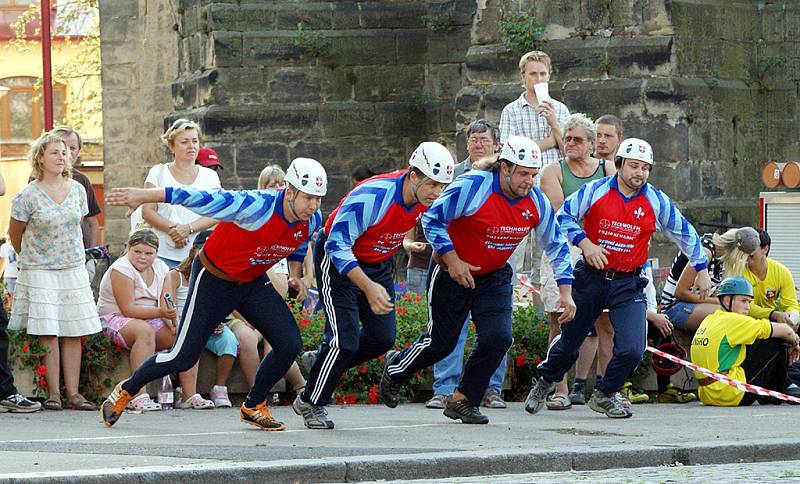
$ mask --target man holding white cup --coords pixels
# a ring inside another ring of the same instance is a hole
[[[541,149],[544,166],[558,162],[561,157],[564,146],[560,126],[569,114],[568,108],[562,103],[549,96],[548,85],[552,72],[551,58],[545,53],[540,51],[531,51],[522,56],[519,63],[519,68],[525,91],[515,100],[504,107],[500,119],[501,145],[509,136],[524,136],[535,140]]]

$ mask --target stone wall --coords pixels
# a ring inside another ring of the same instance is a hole
[[[551,0],[373,1],[135,0],[100,0],[107,186],[140,185],[147,168],[165,157],[158,138],[166,122],[183,115],[200,121],[206,143],[218,149],[226,169],[222,174],[225,187],[253,187],[262,167],[273,162],[286,166],[291,158],[302,155],[317,157],[330,169],[332,189],[325,208],[329,210],[346,190],[349,170],[362,163],[379,171],[402,166],[415,145],[424,139],[441,140],[465,156],[463,129],[480,115],[497,122],[502,107],[521,93],[516,66],[519,54],[502,46],[497,24],[504,11],[519,9],[535,13],[546,32],[545,50],[553,57],[556,70],[550,90],[573,110],[596,116],[609,112],[622,116],[627,135],[644,137],[653,143],[658,163],[651,179],[674,198],[696,224],[718,219],[722,208],[731,211],[734,223],[757,223],[758,169],[764,161],[795,159],[800,151],[798,105],[800,78],[800,4],[791,1],[755,2],[719,0]],[[107,234],[113,244],[123,238],[127,228],[119,210],[110,210]],[[674,250],[658,240],[656,253],[666,265]]]
[[[178,72],[178,34],[173,27],[176,23],[178,13],[171,10],[171,0],[100,0],[100,16],[103,102],[104,179],[106,188],[125,186],[142,186],[148,169],[155,164],[165,160],[166,151],[159,137],[164,131],[164,118],[174,110],[170,87]],[[123,217],[125,210],[108,206],[106,215],[105,239],[116,253],[123,247],[130,229],[129,221]]]
[[[593,118],[610,112],[622,117],[627,136],[642,137],[652,143],[658,163],[650,179],[673,198],[700,230],[714,230],[701,222],[719,220],[721,210],[730,211],[734,223],[758,224],[758,192],[762,190],[760,168],[765,161],[795,159],[800,153],[800,139],[786,134],[799,132],[798,97],[800,86],[800,5],[796,2],[748,2],[713,0],[579,0],[479,0],[465,67],[468,83],[456,98],[456,121],[461,134],[470,121],[482,116],[498,122],[502,107],[522,93],[517,67],[520,52],[512,52],[502,45],[497,23],[503,11],[519,9],[535,13],[546,33],[545,50],[553,57],[555,72],[550,87],[552,96],[563,101],[574,112],[586,112]],[[662,238],[657,238],[654,253],[666,265],[676,250]],[[464,152],[464,136],[459,136],[459,151]]]
[[[463,62],[468,48],[472,11],[465,2],[386,1],[382,2],[321,1],[232,2],[211,0],[183,1],[180,75],[171,86],[176,110],[170,117],[185,116],[199,120],[204,132],[204,140],[218,151],[226,168],[222,175],[224,187],[255,187],[261,168],[274,162],[285,168],[293,157],[304,156],[318,158],[329,171],[330,190],[325,209],[330,210],[349,187],[349,174],[356,165],[366,165],[378,172],[403,167],[416,144],[429,139],[452,142],[455,135],[453,99],[464,83]]]

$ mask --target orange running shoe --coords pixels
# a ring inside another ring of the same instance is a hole
[[[264,403],[259,403],[255,409],[250,409],[243,404],[240,408],[240,419],[242,421],[255,426],[265,431],[281,431],[287,428],[285,424],[274,419],[268,406]]]
[[[133,398],[128,392],[122,389],[122,384],[125,382],[121,382],[116,385],[111,393],[103,403],[100,408],[100,411],[104,426],[111,428],[121,416],[128,404]]]

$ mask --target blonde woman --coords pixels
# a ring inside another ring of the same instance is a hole
[[[67,407],[80,410],[94,410],[95,406],[86,400],[78,391],[81,360],[81,337],[99,332],[101,327],[87,273],[84,267],[85,259],[80,223],[88,213],[87,199],[84,187],[71,179],[71,165],[66,143],[57,135],[47,132],[33,143],[29,156],[34,178],[13,200],[9,230],[10,239],[19,256],[18,261],[19,273],[13,299],[10,329],[26,329],[28,334],[37,335],[42,345],[49,350],[44,359],[48,394],[43,407],[50,410],[61,410],[60,378],[63,373]]]
[[[162,136],[162,140],[172,154],[174,161],[163,165],[159,164],[151,168],[145,181],[145,188],[166,187],[186,187],[201,190],[217,190],[221,188],[219,177],[214,170],[195,164],[200,146],[200,128],[195,122],[178,118]],[[171,269],[175,267],[187,256],[197,234],[215,225],[216,221],[212,218],[199,216],[184,207],[150,203],[142,206],[142,218],[155,230],[160,242],[158,256]]]
[[[721,308],[713,293],[723,278],[742,274],[749,255],[759,248],[759,235],[751,226],[738,229],[732,229],[722,234],[704,234],[700,238],[709,261],[708,270],[711,277],[712,285],[707,296],[703,299],[692,286],[696,273],[683,253],[679,253],[674,260],[663,290],[661,300],[662,310],[669,318],[673,326],[693,335],[704,318]]]

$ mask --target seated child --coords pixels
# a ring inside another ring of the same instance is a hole
[[[176,329],[174,323],[178,317],[176,309],[167,307],[163,296],[170,290],[165,282],[168,269],[165,263],[157,259],[158,239],[155,233],[150,230],[138,230],[131,235],[127,243],[127,252],[114,262],[102,278],[97,306],[103,327],[103,333],[119,346],[129,350],[129,362],[132,370],[138,367],[157,351],[169,349],[175,340]],[[160,405],[152,400],[143,389],[129,404],[129,409],[141,411],[160,410]],[[179,375],[182,385],[194,388],[197,373],[190,370]]]
[[[753,286],[742,276],[728,277],[720,284],[717,294],[722,309],[706,317],[696,331],[691,348],[691,359],[695,364],[716,372],[724,374],[735,380],[782,392],[786,389],[787,365],[796,361],[800,355],[800,338],[788,324],[770,322],[765,319],[755,319],[747,315],[753,298]],[[719,381],[696,372],[700,400],[706,405],[723,406],[747,406],[758,400],[761,404],[772,403],[774,399],[745,392]]]

